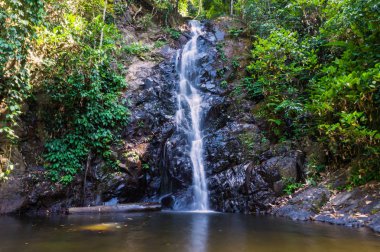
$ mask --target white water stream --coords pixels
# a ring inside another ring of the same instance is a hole
[[[193,171],[194,205],[194,210],[199,210],[204,211],[208,210],[208,193],[206,181],[203,157],[203,144],[201,126],[202,104],[202,98],[196,87],[199,83],[199,73],[196,64],[196,57],[198,53],[197,41],[199,37],[203,33],[201,24],[197,21],[190,21],[189,23],[191,30],[191,38],[185,45],[183,49],[178,51],[176,59],[176,66],[179,76],[179,88],[177,96],[178,106],[178,110],[176,114],[176,119],[177,127],[183,129],[186,133],[191,144],[189,156],[190,155]]]

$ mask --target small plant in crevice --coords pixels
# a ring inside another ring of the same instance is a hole
[[[171,37],[169,38],[171,38],[175,40],[178,40],[181,36],[182,35],[181,31],[177,30],[173,28],[168,27],[163,30]]]
[[[241,28],[237,29],[238,28],[230,28],[232,29],[228,30],[229,35],[235,38],[237,38],[245,31]]]
[[[244,133],[239,135],[239,139],[245,148],[250,151],[254,149],[255,145],[255,136],[254,138],[253,134],[248,133]]]
[[[297,190],[303,186],[303,184],[298,182],[293,178],[283,178],[282,180],[284,184],[284,187],[283,192],[287,194],[287,195],[291,195],[292,194]]]
[[[232,98],[233,97],[237,96],[241,96],[242,95],[244,90],[243,89],[241,85],[238,85],[234,87],[231,93]]]
[[[137,126],[139,128],[143,128],[145,125],[144,121],[138,121]]]
[[[216,49],[219,55],[222,60],[222,61],[226,62],[227,61],[227,57],[224,50],[225,43],[223,42],[219,42],[218,44],[217,42]]]
[[[142,28],[144,30],[146,30],[153,25],[153,15],[149,13],[147,14],[146,14],[137,20],[137,22],[136,22],[138,26]]]
[[[0,155],[0,182],[4,180],[7,180],[11,172],[14,168],[14,164],[12,164],[10,160],[4,156]]]
[[[142,165],[142,169],[145,170],[149,170],[150,168],[149,164],[147,163],[143,163]]]
[[[224,81],[221,81],[220,86],[221,88],[226,89],[228,88],[228,82],[226,80],[222,80]]]
[[[167,41],[161,40],[157,40],[154,44],[154,48],[160,48],[167,44]]]
[[[140,42],[135,42],[124,46],[122,49],[125,52],[130,55],[142,56],[145,53],[149,51],[149,47],[145,45],[144,45]]]
[[[217,69],[216,74],[217,72],[217,77],[220,78],[224,78],[227,71],[228,73],[229,69],[227,66],[222,67],[224,68]]]
[[[311,159],[307,162],[306,167],[306,172],[307,180],[313,181],[317,181],[320,180],[321,176],[321,172],[322,173],[326,171],[326,166],[323,164],[319,164],[312,155],[309,159]]]
[[[237,69],[240,68],[239,57],[235,57],[237,56],[233,57],[233,58],[231,62],[232,67],[233,69]]]
[[[269,140],[263,135],[261,139],[261,143],[264,144],[269,143]],[[262,133],[265,134],[264,130]]]

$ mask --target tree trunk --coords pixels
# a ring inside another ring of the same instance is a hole
[[[73,207],[68,209],[67,212],[69,214],[74,214],[95,213],[102,213],[123,212],[137,212],[156,211],[160,211],[161,209],[161,204],[159,203],[131,203],[129,204],[122,204],[111,206],[102,206],[80,207]]]
[[[199,0],[198,8],[198,12],[197,16],[200,16],[201,12],[202,14],[203,9],[203,5],[202,0]]]
[[[104,4],[103,17],[103,26],[101,30],[101,34],[99,46],[99,49],[101,49],[103,41],[104,31],[103,33],[104,27],[104,26],[106,15],[107,4],[107,0],[106,0]]]
[[[92,157],[91,151],[90,151],[87,158],[85,173],[84,177],[83,188],[83,195],[82,204],[84,205],[86,197],[86,189],[87,177],[88,171],[91,165],[91,161]]]
[[[175,14],[178,15],[179,11],[178,13],[179,5],[179,0],[176,0],[175,9]]]

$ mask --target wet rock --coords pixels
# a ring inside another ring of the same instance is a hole
[[[181,35],[179,38],[179,43],[182,44],[186,44],[186,43],[189,39],[189,37],[184,35]]]
[[[281,157],[273,157],[263,162],[262,167],[263,165],[265,170],[272,171],[272,174],[276,174],[270,179],[274,182],[277,181],[281,179],[291,179],[294,181],[299,181],[302,175],[302,168],[303,164],[297,157],[299,156],[295,155],[295,156],[290,153],[285,156]],[[276,172],[278,172],[278,176],[277,174]]]
[[[217,173],[242,163],[248,160],[248,157],[245,152],[246,148],[242,142],[241,135],[247,132],[249,132],[256,135],[252,138],[258,137],[259,132],[258,128],[254,125],[250,124],[242,124],[234,122],[227,122],[227,124],[222,128],[216,131],[212,132],[205,136],[204,140],[205,142],[205,153],[208,170],[209,173]],[[221,126],[223,125],[217,120],[211,125],[210,123],[210,129]],[[260,145],[258,145],[258,149]]]
[[[229,212],[252,213],[257,213],[263,211],[268,210],[270,204],[274,202],[275,198],[274,192],[270,187],[268,183],[262,175],[263,173],[258,166],[256,167],[249,163],[248,164],[235,166],[234,168],[226,170],[215,175],[209,179],[210,201],[214,208],[220,211]]]
[[[328,212],[324,213],[322,213],[313,217],[313,220],[338,225],[342,225],[350,227],[363,227],[366,221],[367,222],[369,217],[365,216],[364,216],[360,218],[356,218],[348,215],[335,214]]]
[[[275,191],[276,196],[279,196],[283,194],[284,186],[284,182],[281,180],[274,182],[273,187],[274,193]]]
[[[367,226],[375,230],[379,230],[380,208],[380,193],[379,191],[380,183],[368,183],[370,184],[355,188],[351,191],[336,192],[323,207],[318,215],[316,215],[315,220],[332,224],[343,225],[353,227]]]
[[[368,224],[369,227],[376,232],[379,232],[380,234],[380,214],[376,214],[376,216],[373,216],[371,220]]]
[[[1,183],[0,186],[0,214],[5,214],[14,212],[20,209],[25,203],[27,199],[27,197],[23,190],[24,183],[23,178],[22,176],[12,176],[6,181]]]
[[[327,202],[331,194],[327,188],[320,186],[322,187],[314,187],[308,188],[296,194],[284,205],[274,209],[272,211],[275,215],[287,217],[293,220],[309,220],[313,218],[316,214],[320,212],[325,203]]]
[[[105,182],[101,184],[100,193],[101,191],[102,201],[104,202],[114,198],[118,199],[118,202],[123,203],[134,202],[142,197],[144,193],[144,187],[143,182],[138,179],[140,178],[133,177],[128,174],[122,173],[111,173],[109,177]]]
[[[221,41],[224,40],[225,34],[224,32],[220,30],[216,30],[215,35],[215,36],[217,40],[217,41]]]
[[[288,198],[279,198],[275,201],[277,205],[270,212],[276,215],[290,218],[294,220],[310,220],[351,227],[361,227],[366,226],[377,232],[380,232],[380,184],[375,182],[362,186],[349,191],[329,191],[325,186],[312,187],[308,187],[296,193]]]
[[[175,199],[174,199],[173,195],[169,194],[170,195],[165,195],[160,198],[160,202],[162,206],[162,208],[167,209],[173,209],[175,203]]]
[[[338,194],[334,197],[332,198],[331,203],[333,206],[338,207],[342,206],[344,204],[353,196],[353,192],[346,191]]]

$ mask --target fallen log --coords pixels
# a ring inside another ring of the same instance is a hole
[[[158,211],[160,211],[162,207],[160,203],[131,203],[129,204],[120,204],[112,206],[107,206],[103,205],[99,206],[79,207],[74,207],[68,208],[67,213],[70,214],[75,214],[96,213],[115,213],[136,212]]]

